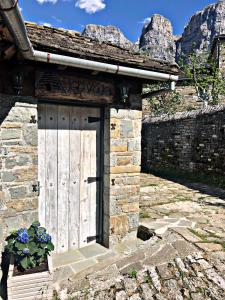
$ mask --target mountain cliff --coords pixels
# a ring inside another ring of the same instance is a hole
[[[163,16],[156,14],[149,18],[148,23],[144,25],[141,35],[137,43],[133,43],[127,39],[124,35],[117,27],[109,25],[110,26],[93,25],[91,24],[86,26],[82,34],[90,38],[98,40],[101,42],[107,42],[123,48],[129,49],[132,51],[139,51],[146,54],[154,59],[165,60],[171,62],[178,61],[181,56],[188,56],[194,49],[198,52],[207,51],[211,48],[214,37],[220,34],[225,34],[225,0],[222,0],[208,6],[201,11],[194,14],[190,19],[187,25],[184,29],[182,36],[173,36],[173,28],[171,22]]]
[[[103,26],[99,25],[90,24],[85,27],[85,28],[82,34],[82,35],[90,38],[95,39],[101,42],[105,42],[110,43],[119,47],[129,49],[134,47],[134,44],[126,38],[122,32],[116,27],[111,25],[107,26]]]
[[[144,25],[140,39],[140,43],[139,46],[140,50],[146,53],[153,58],[174,62],[175,58],[176,49],[175,38],[173,34],[173,28],[171,23],[168,19],[158,14],[154,14],[150,19],[148,23]]]
[[[194,50],[199,53],[201,52],[210,50],[213,40],[215,36],[221,34],[225,34],[225,2],[224,0],[208,6],[203,10],[198,12],[191,17],[188,24],[185,28],[181,38],[177,42],[177,52],[176,56],[177,60],[182,56],[188,56]]]

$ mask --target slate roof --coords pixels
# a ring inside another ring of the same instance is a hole
[[[69,30],[53,28],[26,22],[26,25],[29,38],[35,50],[45,51],[75,57],[112,64],[125,66],[173,74],[178,74],[179,70],[177,65],[163,61],[152,59],[147,56],[124,49],[108,43],[102,42],[102,43],[83,36],[78,32]]]

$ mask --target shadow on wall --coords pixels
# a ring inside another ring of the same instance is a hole
[[[145,118],[143,122],[142,133],[142,170],[148,172],[152,169],[168,169],[192,172],[200,172],[212,175],[225,176],[225,105],[214,107],[210,107],[205,110],[199,110],[191,112],[179,113],[169,116],[164,116],[153,118]]]

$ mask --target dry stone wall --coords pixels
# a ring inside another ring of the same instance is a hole
[[[142,168],[148,171],[153,168],[169,168],[181,170],[195,171],[200,171],[205,173],[223,175],[225,174],[225,105],[219,105],[221,106],[211,107],[205,110],[199,110],[176,114],[171,116],[165,115],[160,117],[150,118],[145,118],[143,123],[142,136]]]
[[[31,98],[23,97],[7,96],[0,93],[0,146],[1,150],[0,157],[0,254],[4,246],[4,241],[6,237],[11,231],[27,225],[38,218],[37,207],[38,209],[38,200],[37,193],[33,191],[33,186],[37,180],[37,106],[35,100]]]

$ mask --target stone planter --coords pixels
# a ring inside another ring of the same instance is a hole
[[[11,262],[9,268],[8,279],[7,286],[8,300],[35,300],[39,299],[44,300],[51,300],[53,297],[53,278],[52,265],[52,261],[51,257],[48,257],[48,270],[42,272],[27,274],[17,275],[15,276],[13,259]]]

